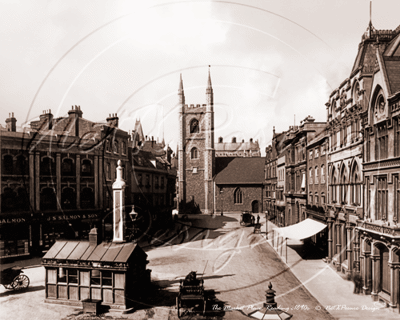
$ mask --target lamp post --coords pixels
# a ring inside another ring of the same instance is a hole
[[[262,308],[253,312],[249,314],[250,317],[258,319],[267,319],[278,320],[291,319],[293,315],[285,311],[280,309],[277,307],[278,305],[275,301],[275,290],[272,289],[272,286],[271,281],[268,286],[268,290],[266,292],[266,302],[264,303]]]
[[[223,216],[223,190],[221,186],[220,190],[221,204],[221,216]]]

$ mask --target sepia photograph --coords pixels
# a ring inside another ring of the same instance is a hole
[[[400,3],[396,0],[226,0],[69,0],[0,0],[0,101],[0,319],[21,320],[76,320],[283,319],[304,320],[363,319],[400,320]]]

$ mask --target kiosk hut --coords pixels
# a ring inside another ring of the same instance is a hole
[[[45,268],[45,302],[71,305],[84,307],[91,304],[108,306],[112,309],[126,310],[134,305],[134,301],[140,298],[140,295],[150,282],[150,276],[151,270],[146,270],[147,254],[141,249],[137,243],[125,242],[124,227],[125,217],[124,200],[125,183],[122,179],[122,170],[119,160],[117,171],[117,179],[113,185],[114,201],[114,235],[113,242],[101,242],[96,228],[92,229],[89,235],[89,241],[57,241],[43,257],[42,262]]]

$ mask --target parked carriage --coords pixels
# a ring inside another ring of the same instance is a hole
[[[10,267],[12,268],[8,268],[1,271],[0,284],[1,284],[7,289],[19,290],[20,289],[27,288],[29,285],[30,281],[28,277],[24,274],[22,274],[23,272],[21,267]]]
[[[244,211],[241,215],[240,225],[243,226],[250,226],[254,225],[255,221],[255,218],[253,214],[248,211]]]
[[[176,301],[178,316],[179,317],[189,314],[194,314],[199,313],[204,315],[206,310],[206,303],[207,303],[204,290],[204,279],[196,279],[196,273],[197,272],[193,271],[188,274],[184,280],[180,280],[180,285],[178,297],[177,296]]]

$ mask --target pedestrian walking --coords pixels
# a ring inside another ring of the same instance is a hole
[[[257,214],[257,224],[259,224],[260,218],[259,214],[258,216]]]

